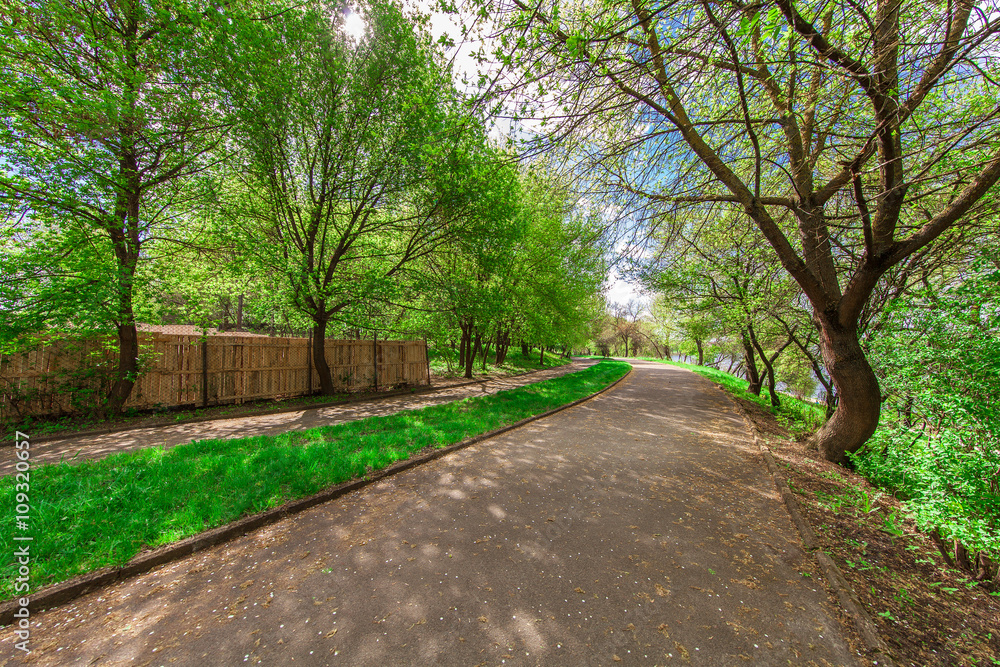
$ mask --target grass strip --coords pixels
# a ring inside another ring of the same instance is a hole
[[[796,437],[814,432],[826,421],[825,407],[799,399],[779,391],[781,404],[778,408],[772,406],[765,387],[759,396],[747,391],[749,384],[745,379],[739,378],[715,368],[696,365],[662,359],[644,358],[644,360],[667,364],[687,369],[697,373],[720,385],[736,397],[756,403],[776,416],[779,422]]]
[[[14,516],[9,510],[1,520],[0,599],[13,598],[16,570],[14,534],[31,534],[31,591],[107,566],[123,566],[142,549],[159,547],[379,470],[428,448],[441,448],[552,409],[594,393],[623,376],[631,367],[625,362],[605,361],[583,371],[492,395],[356,421],[275,435],[225,440],[201,440],[169,449],[151,448],[117,454],[94,461],[45,465],[30,471],[30,531],[15,531]],[[3,507],[14,509],[17,499],[16,479],[6,476],[0,480]]]

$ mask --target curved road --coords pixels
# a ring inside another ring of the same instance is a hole
[[[477,444],[240,538],[79,599],[69,605],[33,615],[30,658],[38,665],[394,665],[417,664],[468,665],[860,665],[825,591],[800,548],[792,525],[742,421],[727,398],[708,381],[687,371],[655,363],[634,362],[635,372],[616,389],[572,409]],[[14,649],[10,628],[0,634],[8,653]]]

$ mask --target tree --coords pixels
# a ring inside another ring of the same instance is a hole
[[[3,2],[0,14],[0,105],[5,111],[0,131],[0,202],[8,213],[4,223],[25,248],[6,263],[4,281],[20,309],[4,309],[2,319],[20,318],[7,330],[14,333],[82,323],[96,330],[116,330],[119,358],[105,408],[118,413],[128,398],[140,368],[134,306],[137,275],[148,242],[168,232],[172,216],[188,202],[180,183],[205,167],[210,152],[218,143],[223,122],[210,85],[217,61],[214,39],[224,40],[227,12],[199,1],[171,0],[162,2],[63,0],[56,2]]]
[[[616,303],[611,305],[608,311],[611,318],[611,325],[615,338],[623,344],[625,357],[629,357],[629,342],[637,337],[643,308],[641,304],[633,299],[624,304]],[[633,354],[637,353],[633,347]]]
[[[228,89],[240,112],[235,134],[240,151],[229,167],[219,198],[233,240],[251,260],[282,280],[281,288],[295,308],[313,322],[313,357],[323,394],[334,393],[333,379],[324,354],[324,340],[331,320],[366,300],[391,300],[399,296],[399,275],[406,264],[428,254],[455,230],[475,201],[484,141],[460,106],[446,74],[425,34],[391,2],[371,2],[364,7],[368,33],[357,40],[342,31],[325,4],[314,3],[290,9],[266,24],[251,23],[241,26],[245,45],[228,80]]]
[[[437,331],[459,330],[459,361],[470,378],[475,358],[480,355],[484,369],[492,348],[495,363],[501,364],[513,339],[568,349],[585,339],[595,303],[594,297],[604,276],[603,249],[594,240],[597,235],[589,220],[576,214],[568,193],[540,170],[524,169],[519,173],[508,165],[495,171],[493,182],[478,218],[480,223],[438,247],[435,253],[413,267],[423,309],[442,314],[450,324]]]
[[[777,0],[760,4],[650,1],[585,3],[569,8],[561,3],[530,4],[514,0],[500,53],[522,34],[524,46],[517,50],[519,92],[543,82],[546,102],[533,108],[529,95],[520,113],[566,118],[550,136],[587,132],[580,155],[594,156],[607,187],[645,207],[710,201],[729,204],[750,218],[810,302],[824,362],[840,397],[835,414],[813,437],[824,458],[838,462],[865,442],[878,425],[881,397],[878,383],[859,341],[859,319],[883,275],[955,227],[973,225],[985,207],[984,197],[1000,176],[994,70],[1000,19],[967,0],[939,5],[883,0],[812,3]],[[665,218],[651,214],[646,219],[657,224]]]
[[[788,320],[794,308],[795,290],[791,281],[782,270],[769,246],[755,234],[752,224],[745,217],[711,209],[695,209],[687,212],[684,223],[676,225],[675,233],[650,258],[643,261],[640,273],[647,285],[678,304],[679,308],[688,314],[684,326],[698,347],[699,365],[704,364],[701,340],[712,336],[718,341],[728,336],[736,340],[743,351],[743,365],[751,393],[759,395],[766,381],[773,406],[780,404],[776,391],[775,362],[792,341],[783,334],[795,332],[796,324],[789,330],[779,325],[781,315]],[[765,369],[761,373],[757,363],[758,359]]]

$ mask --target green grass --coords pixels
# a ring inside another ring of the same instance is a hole
[[[646,358],[645,360],[668,364],[694,371],[720,385],[735,396],[755,403],[774,414],[783,425],[796,437],[814,432],[825,422],[825,407],[795,398],[786,394],[779,392],[781,407],[775,408],[771,405],[766,386],[759,397],[747,391],[749,383],[745,380],[714,368],[652,358]]]
[[[570,363],[571,359],[563,359],[556,353],[546,352],[543,363],[539,363],[540,353],[536,350],[526,357],[522,355],[519,348],[511,348],[503,364],[498,366],[488,362],[486,373],[491,374],[501,373],[506,374],[514,374],[537,370],[562,366]],[[458,354],[448,349],[438,350],[430,349],[429,354],[431,372],[442,377],[461,376],[465,370],[458,367]],[[474,374],[483,374],[481,361],[478,357],[473,369]],[[452,365],[449,371],[448,360]]]
[[[121,566],[145,547],[161,546],[379,470],[427,448],[440,448],[543,412],[594,393],[625,374],[630,367],[624,362],[605,361],[581,372],[499,393],[392,415],[276,435],[227,440],[204,440],[169,449],[149,448],[73,465],[63,463],[41,466],[30,471],[30,524],[31,546],[31,591],[106,566]],[[13,597],[17,567],[12,555],[19,542],[14,542],[15,478],[0,478],[0,495],[5,509],[0,536],[0,599]]]

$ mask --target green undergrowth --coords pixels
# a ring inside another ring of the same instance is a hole
[[[19,535],[31,535],[31,591],[102,567],[123,565],[143,549],[158,547],[315,493],[327,487],[364,476],[429,448],[440,448],[588,396],[623,376],[631,367],[625,362],[607,361],[566,376],[499,393],[385,416],[275,435],[226,440],[202,440],[170,449],[152,448],[116,454],[101,460],[44,465],[30,471],[30,522],[27,531],[17,530]],[[0,497],[7,511],[0,523],[0,549],[2,553],[0,599],[13,597],[17,565],[13,556],[16,546],[13,510],[18,500],[14,477],[0,478]]]
[[[892,423],[890,419],[883,419],[883,425],[862,449],[850,457],[857,470],[874,484],[892,493],[902,501],[920,528],[961,544],[974,556],[982,552],[995,562],[1000,560],[1000,451],[996,439],[982,433],[945,429],[933,433]]]
[[[546,353],[542,362],[539,361],[541,354],[537,351],[527,356],[522,355],[519,347],[517,350],[511,349],[502,365],[496,365],[488,361],[485,372],[482,368],[481,359],[477,358],[473,370],[474,374],[515,374],[562,366],[570,363],[572,359],[562,358],[556,353]],[[443,377],[457,377],[463,374],[465,370],[458,367],[458,353],[449,349],[438,350],[430,349],[429,353],[430,367],[433,374]]]
[[[777,417],[778,421],[796,437],[801,437],[816,431],[825,421],[825,406],[821,406],[778,392],[781,404],[779,407],[772,406],[766,388],[758,396],[747,391],[749,383],[745,380],[714,368],[660,359],[649,358],[645,360],[659,362],[691,370],[709,379],[725,388],[728,392],[740,398],[757,404]]]

